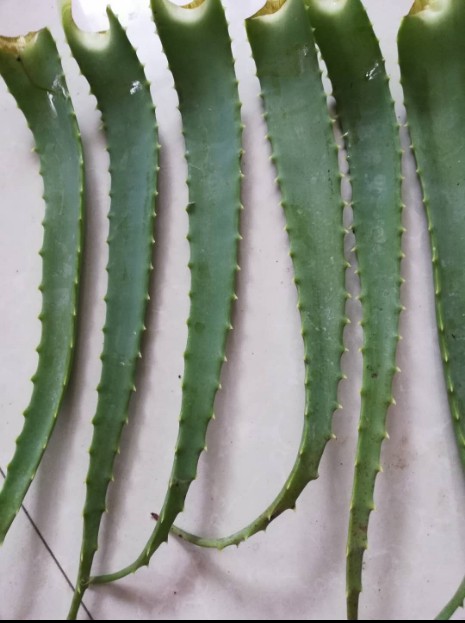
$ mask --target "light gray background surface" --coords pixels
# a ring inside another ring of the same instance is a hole
[[[180,525],[210,535],[221,535],[240,528],[264,509],[281,487],[295,458],[301,432],[304,397],[303,349],[287,240],[258,98],[259,87],[242,20],[260,7],[262,0],[226,0],[246,127],[243,238],[237,310],[214,423],[209,432],[208,453],[202,457],[199,478],[192,488]],[[395,380],[396,406],[389,412],[390,441],[383,447],[384,472],[376,488],[377,513],[372,516],[360,614],[367,619],[431,619],[455,590],[465,570],[465,489],[451,426],[435,329],[429,240],[412,158],[407,154],[405,196],[404,285],[399,364],[403,371]],[[112,586],[89,591],[85,603],[95,619],[342,619],[345,615],[345,546],[360,400],[361,356],[360,305],[354,300],[347,306],[353,323],[346,329],[343,365],[349,380],[340,385],[340,400],[344,407],[333,419],[337,441],[330,443],[321,465],[321,479],[307,488],[294,512],[285,513],[267,531],[237,548],[220,553],[197,550],[173,540],[157,552],[150,569]],[[30,520],[21,512],[0,553],[0,619],[63,619],[72,594],[65,576],[74,582],[79,555],[84,484],[100,368],[106,273],[109,187],[108,160],[95,102],[65,45],[54,0],[1,0],[0,32],[12,36],[49,25],[57,37],[84,140],[88,175],[87,244],[83,275],[83,300],[76,366],[70,391],[45,459],[25,502]],[[126,430],[96,562],[96,571],[111,571],[134,560],[154,526],[149,513],[160,510],[171,465],[180,402],[189,290],[185,166],[177,99],[146,0],[117,0],[111,3],[122,18],[152,81],[163,147],[163,173],[156,234],[155,269],[144,354],[131,411],[131,426]],[[0,396],[0,466],[7,467],[29,398],[39,338],[41,221],[44,209],[37,157],[31,153],[32,138],[12,98],[0,82]],[[402,15],[410,8],[412,0],[365,0],[385,55],[400,119],[404,120],[395,39]],[[104,0],[76,0],[76,17],[82,28],[105,29]],[[354,297],[358,292],[351,237],[347,238],[348,286]]]

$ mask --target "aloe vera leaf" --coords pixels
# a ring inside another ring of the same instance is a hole
[[[465,597],[465,578],[464,578],[457,591],[453,597],[450,601],[436,618],[435,620],[450,620],[455,613],[458,609],[464,607]]]
[[[461,461],[465,469],[465,340],[465,274],[463,270],[465,259],[465,219],[464,200],[465,162],[462,156],[465,147],[464,118],[465,102],[465,3],[461,0],[418,0],[403,21],[398,36],[399,59],[410,133],[423,191],[423,198],[430,232],[436,304],[436,314],[440,346],[451,414]],[[448,619],[465,598],[465,587],[463,583],[456,596],[440,616],[443,621]]]
[[[94,428],[86,486],[82,548],[76,590],[69,615],[70,620],[75,618],[89,581],[93,559],[98,547],[98,537],[102,516],[106,509],[106,497],[123,428],[128,419],[128,407],[133,390],[137,361],[140,356],[140,347],[147,304],[154,238],[153,234],[158,173],[158,141],[155,111],[145,73],[123,28],[111,10],[107,10],[110,26],[108,31],[101,33],[85,33],[79,30],[72,18],[71,2],[67,0],[62,7],[64,28],[72,52],[97,99],[98,106],[102,114],[110,158],[111,190],[110,225],[108,241],[109,250],[107,291],[101,378],[98,388],[98,402],[93,424]]]
[[[199,457],[204,449],[208,424],[213,416],[214,399],[219,388],[220,374],[225,355],[226,340],[230,329],[237,263],[241,201],[241,142],[242,130],[239,99],[226,17],[220,0],[206,0],[179,7],[166,0],[153,0],[152,6],[156,24],[175,81],[183,123],[188,162],[190,263],[191,277],[191,299],[179,432],[168,490],[159,519],[151,536],[137,560],[118,573],[93,578],[91,583],[105,583],[120,579],[146,565],[160,545],[167,540],[173,522],[182,511],[189,488],[196,476]]]
[[[24,414],[25,421],[0,494],[0,544],[4,541],[8,531],[18,512],[39,465],[55,425],[71,370],[74,351],[83,223],[84,170],[80,132],[67,87],[56,45],[48,29],[15,38],[0,38],[0,73],[25,116],[34,138],[44,184],[45,215],[43,244],[40,254],[42,261],[42,281],[39,289],[42,294],[42,308],[39,318],[42,324],[42,337],[37,351],[39,356],[37,371],[33,377],[33,391],[30,403]]]
[[[375,507],[374,498],[375,480],[381,469],[381,446],[387,436],[386,419],[389,406],[393,404],[392,385],[396,369],[396,351],[399,338],[398,328],[400,311],[402,211],[401,186],[402,175],[401,166],[402,155],[398,124],[380,47],[367,14],[361,0],[306,0],[310,10],[310,18],[315,30],[315,36],[331,80],[340,122],[346,140],[352,188],[353,225],[361,286],[362,324],[364,331],[362,396],[358,446],[350,514],[347,556],[347,608],[349,620],[357,620],[360,594],[362,590],[362,567],[364,553],[368,546],[368,529],[370,514]]]
[[[221,539],[205,539],[173,527],[174,534],[196,545],[221,549],[242,542],[268,526],[270,522],[287,510],[295,507],[297,499],[309,482],[318,478],[318,468],[325,447],[332,435],[332,416],[337,407],[337,389],[342,376],[340,366],[343,328],[347,321],[344,315],[346,296],[344,284],[346,263],[344,259],[343,242],[342,208],[337,151],[319,68],[312,29],[303,0],[288,0],[267,3],[264,8],[246,22],[247,31],[261,86],[269,132],[287,226],[298,294],[304,344],[306,373],[305,384],[306,399],[303,433],[295,464],[279,495],[262,514],[240,531]]]

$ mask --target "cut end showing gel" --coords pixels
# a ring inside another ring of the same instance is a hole
[[[86,48],[97,51],[106,49],[110,43],[111,35],[111,29],[113,22],[118,21],[110,7],[108,6],[106,10],[109,20],[110,27],[107,31],[93,32],[82,31],[75,22],[72,12],[72,4],[71,0],[61,0],[61,5],[62,21],[65,32],[68,39],[73,39]]]
[[[267,15],[271,15],[278,12],[281,8],[286,2],[288,0],[267,0],[266,4],[252,17],[258,17]]]
[[[38,39],[40,34],[42,31],[32,32],[28,34],[23,36],[13,37],[0,37],[0,48],[2,51],[10,53],[14,55],[20,55],[29,47],[34,45]]]
[[[193,0],[193,1],[186,5],[184,5],[180,8],[190,9],[194,9],[198,7],[204,3],[206,1],[204,0]]]
[[[422,17],[433,17],[439,13],[440,13],[448,8],[451,0],[415,0],[415,1],[410,11],[409,15],[418,15]]]
[[[208,10],[211,5],[211,0],[194,0],[186,4],[180,5],[176,4],[170,0],[152,0],[152,5],[153,11],[162,10],[166,11],[172,18],[182,22],[195,22],[201,19]]]

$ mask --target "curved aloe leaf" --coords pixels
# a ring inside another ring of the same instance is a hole
[[[39,317],[42,324],[42,337],[38,348],[39,362],[33,380],[33,391],[30,403],[24,414],[25,421],[0,494],[0,543],[3,542],[33,480],[55,425],[71,370],[74,351],[83,223],[84,171],[80,134],[55,42],[47,29],[15,38],[0,38],[0,73],[25,116],[34,138],[44,184],[45,215],[43,245],[40,253],[42,260],[42,310]]]
[[[461,461],[465,469],[465,274],[463,270],[465,259],[465,218],[464,199],[465,161],[462,156],[465,149],[465,38],[465,3],[461,0],[416,0],[408,17],[404,18],[398,36],[399,58],[409,126],[423,192],[423,198],[429,225],[436,299],[436,313],[441,351],[450,407]],[[438,618],[447,621],[465,599],[465,580],[453,599]]]
[[[71,2],[67,1],[63,4],[63,23],[70,47],[97,100],[104,124],[110,157],[111,188],[108,275],[101,378],[98,388],[98,404],[93,422],[94,428],[86,486],[82,548],[76,590],[69,615],[70,620],[75,618],[88,584],[93,560],[98,547],[98,537],[102,516],[106,509],[106,497],[123,428],[128,418],[129,401],[134,388],[134,382],[147,305],[152,252],[154,240],[153,235],[158,168],[158,145],[155,112],[148,83],[135,51],[115,15],[108,9],[110,29],[103,33],[84,33],[77,28],[71,15]]]
[[[386,417],[389,406],[393,403],[392,384],[396,369],[396,351],[399,338],[400,288],[402,281],[400,272],[402,223],[401,174],[401,146],[394,106],[379,44],[361,0],[307,0],[317,43],[327,66],[333,89],[340,123],[346,140],[352,188],[353,224],[361,285],[362,323],[364,331],[362,401],[353,493],[351,504],[347,559],[347,607],[349,620],[357,620],[359,598],[362,588],[362,573],[363,555],[368,546],[369,517],[374,507],[375,480],[381,469],[381,446],[386,436]]]

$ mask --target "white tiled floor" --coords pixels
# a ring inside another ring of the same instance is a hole
[[[260,0],[228,0],[227,4],[244,106],[246,171],[239,299],[227,364],[206,454],[180,524],[207,534],[223,534],[244,526],[275,496],[292,464],[300,436],[303,407],[302,343],[283,217],[273,182],[253,67],[241,20],[260,5]],[[403,371],[396,381],[397,406],[389,415],[391,441],[384,448],[385,473],[379,480],[376,494],[378,509],[370,526],[370,549],[366,561],[362,616],[371,619],[430,619],[451,595],[465,571],[464,487],[450,423],[435,332],[428,238],[418,186],[406,187],[404,305],[399,363]],[[263,533],[240,547],[220,553],[195,550],[173,540],[156,554],[151,568],[113,586],[89,592],[85,603],[95,619],[340,619],[344,617],[344,554],[360,388],[359,306],[353,301],[349,310],[354,321],[345,334],[350,353],[343,360],[349,380],[340,387],[344,409],[335,416],[336,441],[329,445],[321,467],[321,479],[306,490],[295,514],[288,512]],[[85,475],[99,372],[104,307],[108,190],[107,157],[94,101],[64,42],[54,0],[3,0],[0,4],[0,31],[7,36],[50,25],[58,41],[85,141],[89,181],[87,243],[78,357],[73,382],[55,433],[26,504],[30,520],[21,512],[0,554],[0,619],[61,619],[66,613],[78,563]],[[145,0],[120,0],[112,3],[123,19],[152,80],[163,146],[163,188],[158,217],[153,296],[138,386],[110,500],[95,570],[112,570],[135,558],[152,528],[151,512],[160,509],[170,468],[176,431],[188,307],[188,262],[185,167],[175,93]],[[2,82],[0,92],[0,281],[3,285],[0,303],[0,406],[1,412],[0,465],[5,468],[27,404],[39,333],[40,223],[43,209],[37,161],[30,152],[31,138]],[[394,35],[412,0],[365,0],[384,49],[397,101],[401,101]],[[102,0],[76,0],[82,27],[105,28]],[[351,291],[357,290],[353,269],[347,278]],[[412,174],[414,163],[407,157],[406,167]]]

